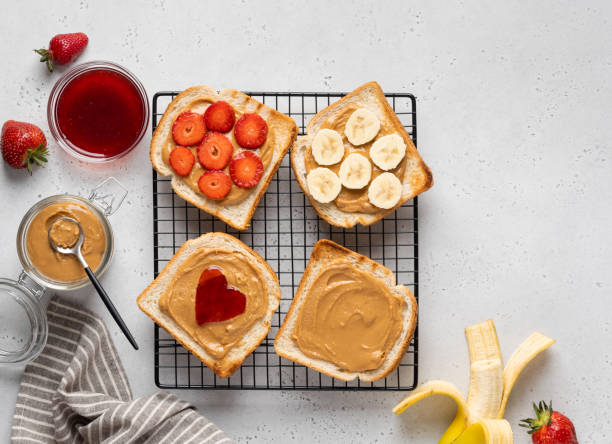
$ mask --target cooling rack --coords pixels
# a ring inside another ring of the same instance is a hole
[[[260,254],[270,265],[278,275],[282,291],[280,307],[272,318],[272,327],[267,337],[230,378],[220,379],[198,359],[178,343],[164,329],[154,326],[154,352],[155,382],[158,387],[166,389],[260,389],[305,390],[411,390],[416,387],[418,374],[418,325],[411,344],[397,369],[384,379],[369,383],[359,381],[345,382],[330,377],[276,355],[273,346],[273,340],[288,310],[315,242],[322,238],[327,238],[380,262],[394,272],[398,283],[408,286],[418,300],[418,210],[417,197],[408,202],[391,215],[369,227],[358,226],[351,229],[333,227],[319,218],[296,181],[287,154],[255,212],[248,230],[238,231],[184,201],[174,193],[170,185],[170,179],[153,172],[154,270],[155,277],[185,241],[211,231],[223,231],[236,236]],[[319,111],[346,94],[342,93],[246,92],[253,98],[292,117],[296,121],[301,136],[310,118]],[[416,144],[417,137],[415,96],[408,94],[385,94],[389,102]],[[167,91],[156,93],[153,98],[153,130],[168,104],[179,92]]]

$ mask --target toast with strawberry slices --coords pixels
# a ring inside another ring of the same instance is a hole
[[[248,229],[255,209],[286,154],[297,138],[297,125],[293,119],[236,90],[226,89],[219,92],[208,86],[195,86],[181,92],[168,106],[154,132],[150,148],[150,156],[153,167],[161,176],[172,176],[171,186],[181,198],[239,230]],[[193,155],[193,159],[184,151],[186,147]]]

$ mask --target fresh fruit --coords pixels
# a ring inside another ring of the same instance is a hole
[[[397,134],[389,134],[391,135],[384,136],[375,141],[371,147],[369,153],[372,162],[379,168],[386,171],[396,168],[404,157],[406,150],[406,145],[402,137]]]
[[[336,131],[329,129],[322,129],[318,131],[313,140],[311,149],[313,157],[316,163],[323,166],[333,165],[341,161],[344,156],[345,150],[341,135]]]
[[[471,365],[470,370],[470,381],[466,403],[469,415],[468,426],[479,419],[488,419],[497,418],[503,393],[503,384],[502,380],[503,369],[502,358],[495,327],[492,321],[486,322],[467,327],[465,331]]]
[[[350,189],[360,189],[366,186],[370,182],[372,169],[370,161],[364,155],[357,153],[350,153],[344,160],[340,166],[339,175],[342,185]]]
[[[86,34],[79,32],[78,33],[58,34],[51,39],[48,49],[39,49],[34,51],[41,56],[40,62],[45,62],[50,72],[54,71],[54,64],[61,65],[67,64],[71,62],[84,50],[88,43],[88,38]]]
[[[9,120],[5,122],[2,128],[0,139],[3,159],[12,167],[18,169],[27,168],[28,172],[32,174],[34,164],[44,167],[47,160],[48,151],[46,147],[46,137],[40,128],[35,125],[25,122]]]
[[[319,167],[310,171],[306,177],[309,194],[317,201],[321,203],[328,203],[332,201],[337,197],[341,190],[341,183],[339,178],[334,172],[327,168]]]
[[[221,133],[225,133],[231,130],[235,122],[235,114],[233,109],[230,104],[224,101],[219,101],[212,104],[205,110],[204,117],[206,128],[210,131],[216,131]]]
[[[225,136],[218,132],[208,132],[199,146],[197,150],[198,160],[203,167],[210,170],[223,170],[228,164],[232,157],[234,148],[230,140]]]
[[[350,115],[345,127],[345,134],[349,142],[354,145],[358,146],[366,143],[373,139],[378,133],[380,129],[380,122],[376,115],[371,111],[365,108],[359,108]]]
[[[575,428],[571,420],[564,415],[552,409],[552,401],[547,405],[543,400],[537,405],[533,402],[533,407],[536,417],[522,420],[519,425],[529,429],[528,433],[531,435],[533,444],[578,444]]]
[[[260,115],[253,113],[246,113],[237,120],[234,130],[234,134],[237,142],[242,148],[255,149],[261,147],[265,142],[267,137],[268,129],[267,123]]]
[[[228,287],[227,279],[221,270],[217,268],[208,268],[203,270],[200,276],[196,292],[195,304],[196,322],[200,325],[211,322],[220,322],[231,319],[243,313],[246,307],[246,298],[244,294],[234,288]]]
[[[188,148],[181,146],[177,146],[170,152],[169,157],[169,161],[170,165],[177,174],[181,176],[188,176],[190,173],[195,163],[195,157],[192,152]]]
[[[400,181],[393,173],[385,172],[376,177],[371,183],[368,189],[368,200],[375,206],[382,209],[389,209],[394,207],[400,200],[402,193],[402,185]]]
[[[456,402],[458,406],[456,416],[440,440],[439,444],[489,444],[493,443],[512,444],[513,438],[511,427],[503,417],[507,398],[513,385],[521,370],[538,354],[553,344],[553,340],[537,332],[533,333],[512,355],[505,369],[501,371],[502,359],[494,323],[491,320],[468,327],[465,332],[468,345],[470,361],[470,384],[467,402],[454,385],[445,381],[431,381],[422,385],[394,407],[393,412],[399,414],[420,400],[435,394],[447,395]]]
[[[186,146],[194,146],[203,141],[206,131],[203,115],[188,111],[180,114],[173,123],[172,130],[172,135],[174,140],[177,145]]]
[[[236,185],[242,188],[251,188],[259,183],[263,173],[263,164],[260,158],[254,152],[244,151],[235,156],[230,163],[229,170],[231,178]]]
[[[198,181],[198,189],[207,197],[214,200],[222,199],[227,196],[231,189],[232,185],[230,178],[227,174],[222,171],[205,171],[200,177]]]

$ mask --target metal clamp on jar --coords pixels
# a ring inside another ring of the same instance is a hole
[[[85,237],[82,251],[96,276],[100,277],[106,270],[113,255],[114,245],[114,235],[108,219],[121,205],[128,191],[114,178],[109,177],[93,189],[87,199],[72,194],[54,195],[41,200],[32,206],[23,217],[17,232],[17,250],[23,269],[17,281],[9,279],[0,279],[0,299],[3,308],[0,314],[0,364],[23,364],[35,359],[45,346],[48,330],[46,315],[42,297],[46,289],[61,290],[76,290],[91,283],[77,258],[54,251],[48,238],[51,226],[57,219],[69,217],[78,221],[84,232]]]

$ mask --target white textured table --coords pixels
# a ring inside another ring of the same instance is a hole
[[[181,2],[67,1],[10,3],[3,7],[1,120],[26,120],[39,124],[50,138],[46,123],[46,101],[52,85],[63,70],[50,75],[31,50],[47,43],[55,32],[87,31],[91,42],[79,61],[106,59],[123,64],[139,76],[149,93],[200,84],[249,90],[348,90],[375,78],[387,91],[416,93],[418,100],[419,149],[434,172],[435,186],[420,199],[420,382],[435,378],[449,379],[467,391],[468,363],[463,327],[493,317],[497,326],[505,358],[535,328],[559,341],[524,371],[510,400],[507,417],[514,426],[516,442],[529,442],[516,423],[530,412],[531,400],[548,399],[574,419],[582,442],[608,442],[612,437],[609,413],[612,369],[610,316],[612,219],[612,47],[610,36],[612,9],[603,2],[563,5],[549,1],[499,4],[470,1],[412,6],[400,1],[376,5],[357,1],[334,6],[325,2]],[[136,396],[154,391],[152,322],[136,308],[135,297],[152,280],[152,223],[151,170],[148,158],[148,136],[133,154],[105,168],[72,161],[52,140],[50,165],[32,176],[0,166],[1,276],[16,277],[20,268],[13,242],[21,215],[39,198],[61,192],[83,193],[111,173],[130,189],[127,201],[113,219],[117,245],[114,263],[103,281],[142,345],[139,353],[132,350],[90,290],[71,296],[107,317]],[[435,442],[454,414],[453,404],[442,398],[430,399],[399,417],[390,414],[392,406],[404,396],[400,393],[258,392],[179,392],[240,442]],[[0,435],[7,438],[20,371],[1,369]]]

